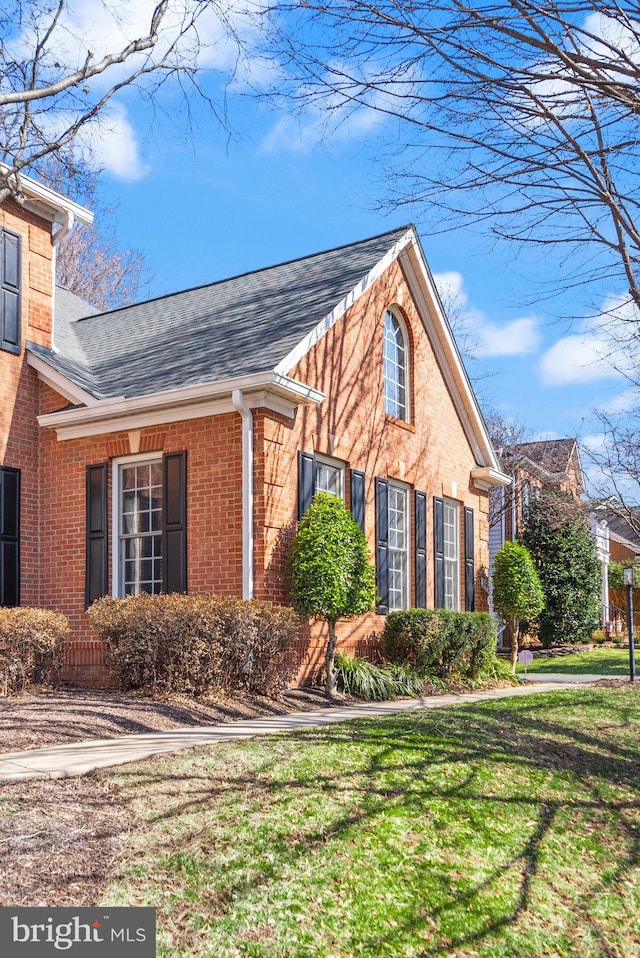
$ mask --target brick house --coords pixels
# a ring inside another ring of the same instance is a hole
[[[340,647],[352,652],[370,649],[389,609],[428,605],[466,609],[487,608],[489,489],[505,484],[414,228],[404,227],[351,245],[102,314],[54,284],[53,224],[89,220],[89,213],[25,180],[26,207],[5,203],[3,215],[3,261],[0,452],[0,593],[2,604],[27,604],[57,609],[69,616],[74,635],[66,652],[67,677],[81,683],[107,683],[101,645],[89,629],[84,608],[98,596],[146,591],[202,591],[287,602],[288,555],[296,524],[317,489],[342,495],[367,536],[377,568],[379,603],[375,612],[339,626]],[[300,680],[308,675],[322,655],[324,637],[319,623],[303,628],[297,650]]]
[[[499,547],[507,540],[516,539],[522,527],[529,502],[538,497],[543,489],[567,493],[587,508],[588,503],[582,500],[585,488],[582,466],[576,438],[564,438],[508,445],[499,452],[503,471],[511,477],[511,487],[496,489],[491,493],[490,516],[490,569]],[[601,569],[602,623],[606,626],[610,621],[608,570],[613,540],[621,539],[611,528],[600,508],[591,502],[589,523]],[[509,627],[499,630],[499,641],[504,644],[509,638]]]

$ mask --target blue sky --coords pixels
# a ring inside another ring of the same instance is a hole
[[[583,319],[621,291],[605,288],[582,298],[579,293],[549,300],[545,292],[556,282],[561,266],[554,254],[494,245],[486,231],[462,223],[454,231],[432,232],[426,213],[409,207],[391,213],[377,208],[388,187],[377,159],[387,145],[385,122],[378,114],[360,114],[326,134],[317,113],[298,120],[239,94],[229,98],[229,121],[236,135],[230,138],[200,109],[193,128],[183,131],[183,102],[168,88],[163,103],[166,112],[152,123],[148,104],[128,93],[113,106],[110,120],[93,139],[95,160],[103,166],[102,189],[106,200],[118,202],[118,231],[122,244],[143,250],[152,279],[149,296],[200,284],[364,238],[412,221],[417,225],[431,269],[450,292],[468,332],[475,358],[469,365],[470,375],[481,375],[479,390],[485,402],[521,422],[532,439],[594,434],[593,406],[624,406],[625,382],[598,358],[603,343]],[[571,325],[557,316],[574,314]]]

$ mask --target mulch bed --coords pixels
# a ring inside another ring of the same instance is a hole
[[[60,744],[197,725],[206,725],[331,706],[323,692],[315,688],[286,690],[278,701],[264,697],[240,697],[227,701],[220,699],[202,701],[173,695],[158,700],[142,694],[82,689],[51,689],[41,688],[19,696],[0,699],[0,754]]]
[[[124,845],[131,822],[129,809],[123,807],[108,777],[88,775],[78,778],[9,782],[0,787],[0,906],[63,906],[76,907],[98,903]],[[0,753],[97,738],[111,738],[119,735],[236,720],[332,706],[319,689],[296,689],[285,692],[279,701],[259,697],[203,702],[172,696],[159,701],[143,695],[80,689],[55,690],[39,689],[23,695],[0,700]]]

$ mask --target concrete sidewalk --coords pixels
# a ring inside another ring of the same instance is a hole
[[[560,683],[583,684],[596,682],[600,680],[621,679],[623,680],[629,676],[619,675],[587,674],[581,674],[533,672],[524,672],[518,673],[519,677],[527,682],[546,683]]]
[[[221,742],[235,741],[314,726],[322,726],[353,719],[378,717],[397,712],[441,708],[446,706],[512,697],[570,688],[570,684],[536,682],[536,684],[456,695],[435,696],[418,700],[403,700],[332,707],[323,709],[207,726],[188,727],[50,747],[15,753],[0,754],[0,782],[44,778],[48,779],[83,775],[95,769],[115,766],[173,752]]]

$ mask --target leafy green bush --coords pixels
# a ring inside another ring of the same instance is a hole
[[[62,643],[69,637],[69,624],[65,616],[56,612],[26,607],[13,608],[0,608],[0,687],[3,695],[15,694],[35,684],[49,682],[62,663]]]
[[[539,577],[530,554],[524,546],[514,541],[506,541],[495,555],[493,578],[493,601],[494,609],[504,622],[512,624],[511,637],[511,668],[515,675],[522,623],[534,619],[544,609],[544,596]]]
[[[369,559],[369,551],[365,537],[342,500],[326,492],[314,494],[312,502],[301,521],[294,541],[291,560],[292,596],[297,612],[304,621],[320,615],[327,621],[329,636],[325,656],[325,678],[327,694],[332,695],[336,687],[334,662],[337,638],[335,628],[337,620],[363,614],[371,609],[375,598],[375,570]]]
[[[288,650],[296,636],[299,623],[293,610],[264,602],[219,597],[207,594],[150,596],[144,593],[122,599],[106,597],[95,602],[86,613],[105,644],[108,663],[122,688],[161,690],[197,695],[213,690],[229,692],[244,690],[258,694],[272,695],[279,693],[293,672]]]
[[[338,686],[345,694],[369,700],[385,700],[400,696],[417,696],[424,685],[424,679],[410,667],[392,664],[386,665],[378,665],[361,658],[353,658],[337,653],[335,659],[335,664]]]
[[[529,504],[522,534],[523,544],[528,548],[539,574],[545,597],[545,605],[536,620],[537,635],[545,647],[558,643],[574,643],[591,634],[598,626],[601,609],[601,567],[596,552],[595,541],[592,536],[582,506],[565,493],[545,489],[540,497]]]
[[[408,664],[419,672],[445,678],[456,675],[470,680],[482,677],[495,658],[497,640],[495,623],[489,613],[475,612],[456,612],[440,609],[412,609],[404,611],[391,612],[387,616],[383,633],[384,656],[391,662]]]

